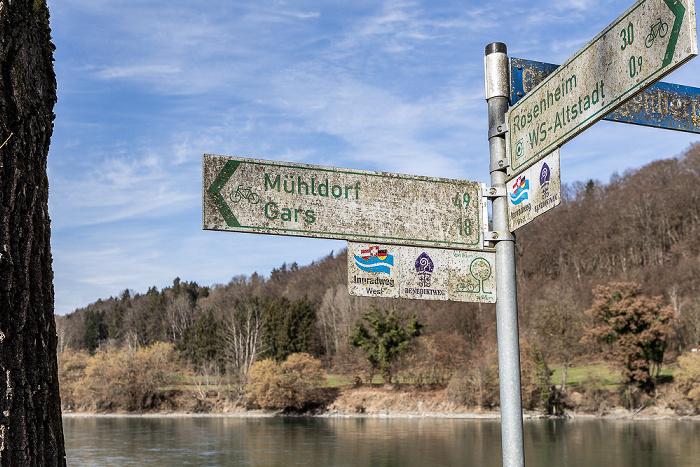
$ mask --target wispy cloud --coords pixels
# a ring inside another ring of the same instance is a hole
[[[148,217],[150,219],[161,218],[170,214],[197,206],[200,201],[199,191],[191,189],[197,187],[197,175],[202,172],[198,166],[190,165],[189,170],[182,167],[177,168],[168,160],[151,154],[138,158],[113,158],[100,162],[98,167],[83,174],[52,174],[50,206],[52,211],[54,228],[58,230],[68,227],[95,225],[123,220]]]
[[[169,76],[181,73],[183,69],[170,65],[134,65],[125,67],[106,67],[101,69],[95,73],[97,78],[106,80],[115,79],[137,79],[146,77],[150,80],[157,79],[163,79]]]
[[[491,1],[361,0],[353,2],[331,2],[276,0],[214,2],[202,0],[122,0],[49,0],[56,55],[59,100],[49,163],[50,191],[57,310],[61,313],[128,288],[144,291],[151,285],[166,286],[177,276],[207,284],[228,281],[234,274],[267,273],[285,261],[311,261],[343,247],[341,242],[201,231],[201,154],[207,153],[303,162],[312,164],[485,181],[488,176],[488,148],[483,79],[483,46],[494,41],[506,42],[511,56],[561,63],[626,10],[626,6],[598,0],[566,0],[562,2],[506,0]],[[674,155],[696,139],[693,135],[649,132],[601,123],[562,148],[562,175],[566,182],[586,178],[608,179],[608,172],[642,165],[650,159]],[[700,63],[691,62],[676,75],[688,78],[680,83],[699,86]]]

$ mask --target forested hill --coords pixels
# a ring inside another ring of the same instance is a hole
[[[594,287],[615,281],[638,282],[646,296],[659,295],[679,313],[676,339],[669,350],[674,351],[698,345],[700,332],[700,145],[694,145],[679,157],[654,162],[637,171],[614,177],[607,183],[592,181],[565,187],[562,205],[517,231],[518,297],[522,338],[534,343],[555,362],[558,358],[583,358],[593,351],[578,345],[581,330],[586,326],[584,310],[591,306]],[[263,306],[266,326],[261,338],[269,340],[266,353],[276,352],[274,342],[285,342],[290,350],[304,350],[332,365],[348,350],[348,335],[369,307],[397,308],[427,324],[423,334],[450,340],[452,349],[480,353],[495,349],[495,306],[488,305],[349,297],[347,290],[346,256],[344,252],[332,253],[307,266],[283,265],[265,278],[257,275],[234,277],[228,284],[207,286],[175,279],[172,286],[159,291],[155,287],[141,294],[126,290],[121,296],[100,300],[65,317],[57,317],[60,351],[68,347],[94,349],[103,346],[143,346],[159,341],[172,342],[193,363],[224,359],[227,354],[227,330],[233,316],[250,306]],[[285,336],[272,338],[284,330]]]

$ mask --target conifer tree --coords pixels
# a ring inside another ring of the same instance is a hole
[[[265,341],[267,349],[264,356],[272,358],[278,362],[284,361],[290,354],[308,352],[312,328],[316,320],[316,313],[311,303],[307,298],[291,301],[284,296],[280,299],[271,301],[268,305],[264,324],[265,336]]]
[[[371,311],[363,315],[363,319],[369,324],[370,329],[366,328],[362,322],[358,322],[349,338],[350,345],[361,348],[366,351],[366,358],[375,369],[380,371],[386,382],[391,383],[393,374],[392,369],[392,363],[398,355],[408,350],[411,339],[420,336],[423,326],[414,315],[408,325],[404,325],[404,321],[396,309],[387,310],[381,310],[373,307]]]

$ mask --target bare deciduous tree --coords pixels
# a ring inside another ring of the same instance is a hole
[[[580,340],[583,335],[583,325],[584,317],[583,310],[579,309],[574,292],[569,284],[560,284],[544,293],[544,297],[534,303],[534,310],[533,329],[536,333],[536,338],[539,348],[547,360],[560,362],[563,367],[561,386],[562,393],[566,390],[567,371],[572,359],[581,352],[581,345]]]
[[[181,338],[186,329],[190,327],[194,321],[195,311],[195,305],[194,301],[189,295],[185,294],[174,295],[170,294],[168,297],[165,309],[172,342],[178,342]]]
[[[264,311],[264,303],[255,296],[246,300],[237,300],[224,321],[224,351],[229,365],[236,377],[236,383],[239,394],[244,394],[250,370],[258,355],[262,342],[262,338]]]
[[[355,299],[348,294],[347,285],[341,284],[327,289],[320,306],[317,315],[320,336],[324,346],[326,355],[333,356],[341,346],[346,345],[347,337],[353,329],[355,322],[359,319],[360,314],[356,306],[352,306]]]

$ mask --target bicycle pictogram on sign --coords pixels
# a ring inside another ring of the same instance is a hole
[[[236,192],[231,193],[230,198],[232,202],[237,203],[243,199],[247,199],[250,204],[256,204],[261,200],[258,194],[253,192],[252,187],[244,188],[243,189],[243,185],[238,185]]]
[[[657,22],[652,25],[650,33],[646,36],[645,43],[646,48],[650,48],[653,44],[656,37],[663,38],[667,34],[668,30],[668,24],[664,22],[663,23],[660,17]]]

